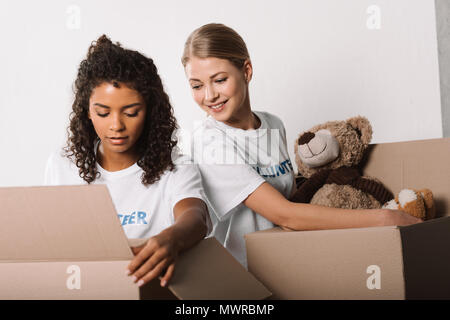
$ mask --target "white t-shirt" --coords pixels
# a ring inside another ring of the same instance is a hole
[[[277,117],[266,112],[254,112],[261,121],[261,127],[255,130],[244,130],[231,127],[208,116],[194,132],[191,150],[195,162],[199,165],[204,189],[209,202],[211,219],[213,223],[212,235],[222,243],[243,266],[247,266],[244,234],[275,227],[273,223],[244,205],[243,201],[265,181],[269,183],[287,198],[291,194],[294,183],[294,174],[292,165],[289,158],[286,142],[286,132],[282,121]]]
[[[97,169],[101,176],[94,180],[93,184],[106,184],[111,196],[117,213],[124,231],[128,238],[147,238],[156,235],[174,223],[173,209],[177,202],[186,198],[198,198],[206,202],[202,186],[200,174],[197,166],[193,164],[176,165],[173,171],[167,171],[161,176],[160,180],[146,187],[141,183],[141,176],[144,171],[136,163],[128,168],[118,171],[110,172],[104,169],[97,163]],[[48,158],[45,174],[45,185],[71,185],[88,184],[78,175],[78,169],[73,162],[56,151]]]

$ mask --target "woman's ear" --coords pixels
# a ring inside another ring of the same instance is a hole
[[[252,78],[253,70],[251,61],[248,59],[246,59],[243,66],[244,76],[246,83],[249,83]]]

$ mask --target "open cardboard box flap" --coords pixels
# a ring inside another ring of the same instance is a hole
[[[0,299],[140,299],[150,298],[157,299],[166,298],[193,299],[264,299],[271,293],[249,273],[213,238],[203,240],[196,246],[182,254],[177,261],[176,270],[168,288],[161,288],[157,279],[139,289],[125,273],[126,268],[133,256],[127,239],[117,217],[112,200],[105,185],[82,185],[78,186],[22,187],[0,188],[0,213],[2,220],[0,227]],[[134,246],[140,240],[131,240]]]
[[[162,292],[165,290],[159,286],[159,282],[144,288],[141,291],[141,298],[146,299],[172,299],[176,298],[186,300],[199,300],[206,299],[210,300],[233,299],[239,300],[258,299],[263,299],[269,297],[271,293],[236,261],[233,256],[214,238],[209,238],[202,241],[197,245],[183,254],[177,263],[176,270],[183,270],[183,272],[175,272],[173,277],[168,286],[170,292]],[[146,240],[140,239],[130,239],[130,246],[138,246],[144,244]]]
[[[120,225],[120,221],[111,214],[115,212],[113,204],[106,186],[96,185],[89,186],[31,187],[0,188],[1,215],[3,223],[0,223],[0,260],[25,261],[41,261],[82,260],[86,261],[99,260],[130,260],[133,256]]]

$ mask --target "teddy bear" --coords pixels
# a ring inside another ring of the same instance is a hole
[[[345,121],[332,121],[317,125],[305,132],[301,133],[295,143],[295,158],[299,175],[305,179],[291,199],[293,202],[308,203],[331,207],[351,209],[370,209],[383,208],[400,209],[422,219],[434,217],[434,207],[431,190],[426,189],[417,191],[410,189],[402,190],[396,197],[376,178],[361,175],[359,165],[372,138],[372,128],[370,123],[364,116],[351,117]]]

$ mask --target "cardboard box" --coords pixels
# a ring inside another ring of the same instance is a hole
[[[0,299],[193,299],[263,299],[270,296],[270,292],[249,273],[213,238],[202,240],[199,244],[182,254],[177,262],[176,270],[168,288],[161,288],[158,279],[140,288],[125,274],[126,268],[133,256],[129,244],[118,219],[107,187],[102,185],[82,186],[26,187],[0,188]]]
[[[450,138],[372,145],[364,162],[364,174],[377,178],[396,195],[402,188],[429,188],[434,192],[438,219],[410,226],[398,227],[393,226],[351,229],[288,232],[278,228],[253,233],[246,236],[248,268],[273,294],[273,299],[450,299],[450,216],[450,182]]]

